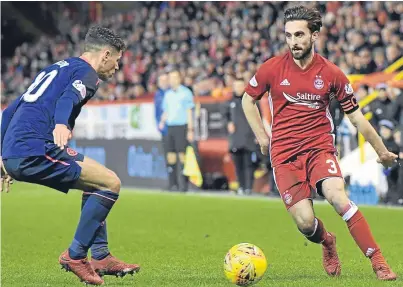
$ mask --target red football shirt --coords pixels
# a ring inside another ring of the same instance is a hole
[[[345,113],[350,113],[358,109],[358,103],[353,94],[353,90],[347,78],[338,67],[323,57],[316,53],[310,65],[304,71],[294,61],[290,52],[287,54],[269,59],[258,70],[244,91],[258,101],[265,92],[269,91],[269,103],[272,116],[271,128],[272,132],[270,152],[272,163],[275,166],[285,162],[294,156],[312,149],[319,149],[331,152],[336,152],[333,130],[334,128],[329,108],[330,99],[336,98],[340,103]]]

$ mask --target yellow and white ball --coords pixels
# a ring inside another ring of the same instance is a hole
[[[249,286],[259,282],[262,278],[267,268],[267,263],[266,258],[262,250],[258,247],[252,244],[248,243],[242,243],[232,247],[228,252],[225,257],[224,262],[224,272],[227,278],[230,282],[235,284],[239,286]]]

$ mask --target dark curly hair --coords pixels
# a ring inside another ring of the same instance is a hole
[[[320,12],[315,8],[309,8],[302,6],[296,6],[290,8],[285,11],[284,16],[284,25],[288,22],[293,21],[304,20],[308,22],[308,27],[311,32],[312,33],[316,31],[320,32],[319,31],[322,26],[322,21]]]
[[[101,49],[101,47],[108,46],[112,47],[118,52],[126,50],[126,45],[121,37],[116,34],[111,30],[107,28],[98,26],[94,26],[89,29],[86,35],[85,40],[85,52],[92,51],[97,51]]]

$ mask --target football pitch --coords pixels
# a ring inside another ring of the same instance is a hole
[[[123,260],[141,265],[141,272],[134,277],[128,276],[122,278],[104,277],[106,286],[142,286],[146,287],[181,286],[236,286],[226,282],[223,272],[224,255],[230,247],[241,242],[253,243],[262,248],[270,265],[264,277],[256,286],[403,286],[403,209],[392,208],[360,207],[371,226],[374,234],[392,268],[400,276],[396,282],[380,282],[376,280],[369,261],[363,256],[351,237],[343,221],[328,204],[315,204],[316,214],[324,223],[328,230],[336,233],[339,255],[342,262],[342,274],[340,278],[328,278],[321,265],[321,247],[305,240],[295,227],[281,201],[257,197],[243,198],[232,196],[208,196],[201,194],[182,194],[124,189],[108,220],[109,242],[112,254]],[[10,194],[1,194],[1,270],[2,286],[83,286],[74,274],[62,272],[58,263],[58,257],[70,244],[80,215],[81,193],[73,190],[67,195],[35,185],[15,184]]]

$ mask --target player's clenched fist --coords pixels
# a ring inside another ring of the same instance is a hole
[[[381,154],[380,153],[378,160],[377,158],[377,162],[382,164],[385,167],[389,167],[393,166],[395,162],[396,162],[398,157],[396,154],[389,152]]]
[[[66,125],[60,124],[56,124],[53,132],[54,142],[56,145],[62,149],[64,149],[64,146],[67,145],[68,140],[71,139],[71,132],[67,127]]]
[[[268,155],[269,153],[269,147],[270,143],[269,139],[265,139],[263,140],[259,140],[259,144],[261,149],[261,153],[264,155]]]

